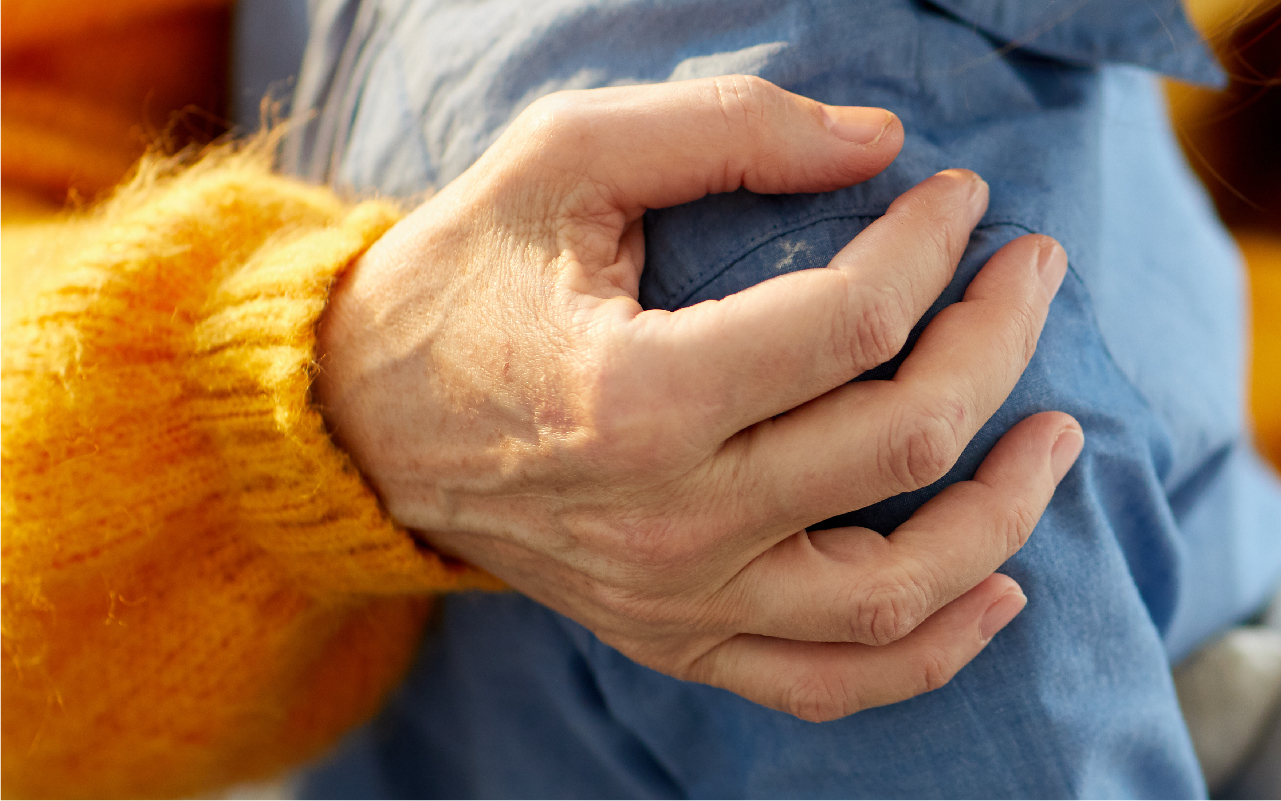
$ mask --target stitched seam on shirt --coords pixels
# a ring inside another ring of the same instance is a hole
[[[706,273],[686,279],[674,294],[677,298],[672,305],[678,307],[686,303],[691,296],[704,288],[734,266],[761,248],[776,240],[793,233],[804,230],[824,222],[846,219],[876,219],[884,215],[885,209],[878,212],[844,210],[839,213],[823,212],[804,216],[793,222],[775,224],[766,232],[753,239],[749,240],[737,254],[730,256],[724,264]]]
[[[672,304],[678,308],[687,302],[690,297],[707,286],[744,259],[768,244],[789,235],[826,222],[845,219],[879,219],[888,211],[888,207],[875,207],[879,210],[857,209],[846,209],[836,213],[828,211],[801,217],[791,222],[775,224],[766,232],[748,241],[738,253],[728,257],[725,263],[709,272],[694,276],[684,281],[674,294],[678,297]],[[978,226],[974,230],[981,230],[1004,225],[1015,227],[1028,233],[1038,233],[1026,226],[1016,222],[997,221]]]

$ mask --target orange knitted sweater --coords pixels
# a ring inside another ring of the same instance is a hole
[[[175,176],[154,163],[82,226],[83,235],[39,265],[46,281],[5,323],[3,349],[3,792],[5,796],[188,795],[273,771],[312,755],[374,711],[411,659],[432,591],[497,585],[480,572],[443,561],[390,521],[345,455],[332,445],[308,395],[315,364],[314,329],[334,277],[397,219],[396,208],[376,201],[348,207],[327,191],[270,175],[261,154],[220,153]]]

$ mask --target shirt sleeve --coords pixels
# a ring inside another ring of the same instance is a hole
[[[314,328],[334,278],[399,218],[395,207],[375,201],[349,207],[327,191],[271,175],[258,156],[223,153],[167,178],[154,163],[91,220],[76,223],[78,248],[36,267],[49,278],[5,321],[3,383],[3,785],[4,795],[121,796],[194,794],[240,779],[261,776],[313,754],[373,711],[407,665],[434,591],[498,585],[490,576],[439,557],[390,520],[347,457],[332,444],[308,391],[317,369]]]

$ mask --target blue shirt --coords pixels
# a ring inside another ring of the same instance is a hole
[[[1168,664],[1260,606],[1281,574],[1281,489],[1250,449],[1244,425],[1242,287],[1237,255],[1176,149],[1152,70],[1210,83],[1219,71],[1173,0],[924,0],[487,0],[335,0],[318,3],[294,107],[317,112],[290,137],[285,158],[296,172],[350,189],[411,196],[463,172],[530,101],[556,90],[749,72],[826,103],[883,106],[899,114],[907,133],[902,155],[884,173],[859,186],[819,195],[769,196],[735,192],[647,214],[643,305],[671,309],[726,295],[786,271],[822,266],[901,192],[940,169],[966,166],[987,178],[992,201],[951,284],[927,317],[958,298],[978,269],[1001,245],[1029,231],[1062,241],[1071,263],[1033,360],[1011,396],[942,482],[830,521],[889,531],[948,483],[968,478],[997,438],[1019,419],[1046,409],[1066,410],[1082,423],[1087,443],[1026,547],[1004,566],[1029,596],[1026,610],[947,686],[927,695],[825,724],[806,723],[716,689],[679,681],[639,667],[572,622],[517,595],[450,597],[416,668],[383,715],[308,780],[312,795],[512,796],[1185,797],[1205,792],[1173,691]]]

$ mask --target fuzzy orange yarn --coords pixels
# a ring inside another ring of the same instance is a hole
[[[429,602],[429,592],[498,584],[480,571],[444,562],[389,520],[346,456],[332,445],[309,398],[316,324],[335,276],[399,218],[396,208],[376,201],[350,207],[325,190],[270,175],[261,155],[223,153],[180,175],[165,177],[154,163],[88,224],[87,246],[40,268],[53,277],[5,325],[3,381],[3,791],[6,796],[188,795],[270,772],[311,755],[372,713],[409,663]]]

